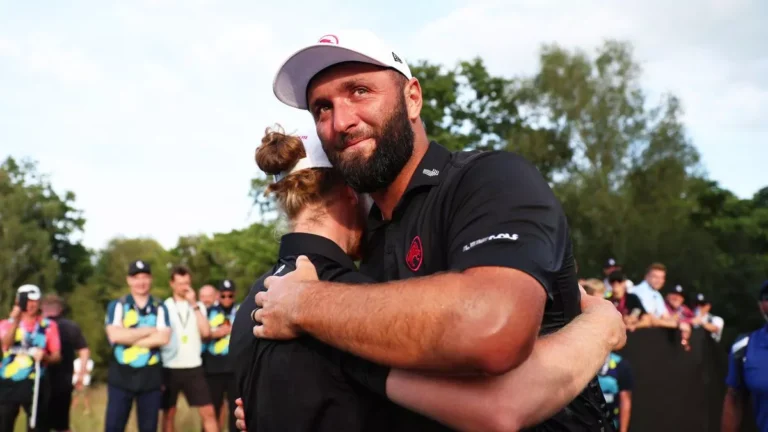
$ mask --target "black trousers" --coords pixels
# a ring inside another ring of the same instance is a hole
[[[228,373],[223,374],[210,374],[206,375],[206,379],[215,410],[217,422],[219,418],[224,399],[226,394],[228,404],[229,432],[237,432],[234,414],[236,394],[236,384],[234,374]]]
[[[14,431],[16,421],[21,408],[27,415],[27,422],[26,427],[28,432],[49,432],[49,426],[47,423],[49,392],[41,384],[38,399],[35,430],[29,427],[29,418],[32,413],[32,402],[14,402],[0,401],[0,431]]]

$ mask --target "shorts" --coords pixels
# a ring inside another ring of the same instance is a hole
[[[56,431],[65,431],[70,430],[70,410],[72,399],[72,387],[64,386],[52,388],[50,394],[47,417],[48,417],[49,428]]]
[[[183,392],[185,398],[189,406],[194,407],[198,407],[213,404],[207,383],[204,372],[202,367],[194,367],[196,368],[178,369],[163,368],[164,387],[162,407],[164,411],[176,406],[179,392]]]

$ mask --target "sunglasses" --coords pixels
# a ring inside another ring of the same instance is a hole
[[[232,298],[235,296],[232,294],[221,294],[220,297],[223,298]]]

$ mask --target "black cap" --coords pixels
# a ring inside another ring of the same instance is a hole
[[[677,284],[672,288],[668,291],[668,294],[676,294],[680,295],[684,297],[686,296],[686,293],[682,285]]]
[[[621,265],[613,258],[609,258],[605,263],[603,267],[605,269],[612,267],[621,267]]]
[[[620,271],[617,270],[612,272],[608,275],[608,279],[609,283],[622,282],[626,280],[626,278],[624,274]]]
[[[765,281],[764,281],[761,287],[759,296],[761,301],[768,301],[768,280],[767,280]]]
[[[696,304],[701,305],[710,304],[710,302],[703,293],[698,293],[696,296]]]
[[[133,276],[141,273],[145,273],[151,276],[151,269],[150,264],[146,262],[141,260],[137,260],[129,263],[128,274],[129,276]]]
[[[219,291],[234,291],[235,289],[235,284],[232,280],[228,279],[225,279],[218,284],[218,287]]]

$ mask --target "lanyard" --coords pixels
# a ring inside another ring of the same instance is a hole
[[[188,323],[190,318],[190,311],[191,307],[189,305],[186,311],[186,314],[184,319],[182,319],[182,316],[179,310],[178,304],[176,304],[176,312],[183,329],[186,329]]]

